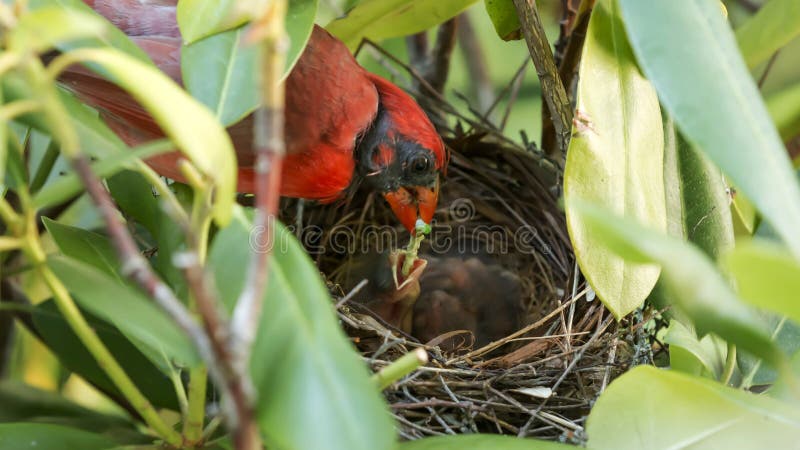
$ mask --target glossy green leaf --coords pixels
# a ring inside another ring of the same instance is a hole
[[[15,52],[29,52],[42,53],[55,47],[59,44],[92,37],[100,39],[109,26],[95,15],[87,14],[77,10],[62,8],[58,6],[48,6],[23,15],[8,36],[8,49]]]
[[[701,368],[711,375],[712,379],[719,379],[725,365],[727,353],[727,344],[711,333],[699,338],[693,330],[676,320],[671,320],[662,342],[669,344],[671,368],[688,374],[701,375],[702,370],[695,371],[691,366],[676,364],[675,354],[684,351],[691,355]],[[677,360],[684,362],[688,361],[685,354],[683,358]]]
[[[208,110],[189,96],[176,84],[163,73],[132,58],[123,53],[109,49],[83,49],[82,54],[84,60],[96,63],[113,76],[113,81],[128,92],[151,113],[167,136],[171,138],[178,149],[186,155],[200,170],[206,176],[213,181],[217,189],[215,197],[214,216],[219,224],[226,224],[230,217],[235,194],[237,171],[235,154],[230,138],[225,130]]]
[[[665,166],[672,163],[674,167],[668,174],[666,166],[664,182],[668,198],[673,195],[677,197],[676,204],[670,206],[670,214],[675,214],[679,230],[674,236],[683,238],[695,244],[714,260],[723,252],[732,248],[734,244],[734,235],[730,199],[725,181],[720,170],[701,153],[692,148],[676,130],[670,118],[665,123]]]
[[[107,237],[84,229],[61,224],[45,217],[42,220],[45,227],[62,253],[84,263],[89,264],[111,277],[121,281],[117,272],[120,265],[113,246]]]
[[[607,210],[583,201],[568,200],[573,204],[569,206],[587,226],[592,228],[598,237],[594,245],[607,247],[627,260],[639,263],[658,263],[662,269],[662,280],[671,293],[670,297],[693,321],[700,335],[713,332],[722,338],[764,359],[774,366],[783,366],[787,361],[771,340],[770,334],[755,312],[739,301],[728,283],[717,270],[712,261],[695,246],[646,227],[631,220],[614,215]]]
[[[4,407],[0,409],[0,422],[32,421],[41,416],[56,416],[70,418],[80,418],[84,417],[91,418],[99,422],[108,422],[116,425],[129,424],[123,417],[105,415],[77,404],[56,393],[35,388],[17,381],[5,380],[0,383],[0,398]]]
[[[152,188],[148,181],[140,174],[132,171],[124,171],[106,180],[109,190],[116,204],[128,219],[143,226],[146,231],[142,230],[143,235],[149,234],[151,238],[147,243],[158,251],[151,258],[151,264],[161,277],[173,290],[179,298],[186,298],[187,287],[185,278],[182,271],[173,262],[173,255],[185,249],[185,235],[180,225],[175,222],[163,208],[159,199],[153,196]],[[172,190],[176,189],[180,184],[172,184]]]
[[[786,354],[793,358],[795,363],[800,355],[800,325],[794,322],[776,314],[764,312],[762,315],[770,330],[775,344]],[[740,350],[737,354],[738,366],[742,374],[741,388],[746,389],[755,386],[771,385],[780,381],[777,371],[765,364],[758,358]],[[794,373],[799,374],[798,365],[793,362]]]
[[[659,230],[666,230],[666,214],[663,172],[663,132],[659,106],[655,91],[638,70],[614,1],[600,0],[596,4],[589,23],[581,62],[576,117],[573,124],[573,135],[568,149],[564,180],[564,197],[586,199],[627,216],[633,217]],[[569,233],[582,272],[606,307],[619,319],[640,306],[652,289],[659,275],[657,266],[634,264],[626,261],[607,249],[596,245],[597,235],[567,204],[566,213]]]
[[[476,434],[472,435],[460,435],[432,437],[401,443],[396,450],[451,450],[458,449],[481,450],[560,450],[573,449],[577,447],[555,442],[530,439],[524,439],[507,436],[483,434]]]
[[[105,414],[83,407],[67,399],[63,396],[55,392],[45,391],[18,382],[6,380],[0,383],[0,402],[3,406],[0,410],[0,423],[15,422],[31,422],[57,424],[110,436],[119,442],[146,442],[141,438],[146,438],[136,432],[135,425],[129,420],[121,416]]]
[[[484,4],[487,12],[499,37],[505,41],[521,39],[519,16],[512,0],[484,0]]]
[[[258,47],[254,45],[246,45],[242,40],[246,32],[245,28],[237,28],[206,38],[184,47],[181,54],[181,69],[186,88],[192,96],[211,109],[223,125],[230,125],[238,121],[257,107],[260,96],[258,91],[257,66]]]
[[[705,449],[792,448],[800,439],[800,410],[777,400],[726,387],[712,381],[649,366],[638,366],[614,381],[596,402],[587,420],[588,447],[599,449],[634,449],[701,448]]]
[[[258,71],[257,64],[258,49],[256,45],[246,44],[244,38],[248,29],[240,27],[215,34],[198,41],[190,40],[191,44],[184,47],[181,54],[181,65],[183,78],[186,88],[193,96],[211,109],[223,125],[231,125],[256,109],[260,98],[257,75]],[[287,32],[289,36],[290,44],[287,55],[287,65],[284,73],[288,74],[301,54],[311,34],[317,7],[317,0],[291,1],[287,13]],[[191,18],[201,17],[201,13],[193,12]],[[205,4],[213,4],[216,2],[201,2]]]
[[[7,423],[0,425],[0,450],[62,450],[67,449],[98,450],[107,449],[117,445],[112,439],[100,435],[60,425],[33,423]]]
[[[267,447],[284,449],[379,450],[394,447],[394,434],[392,420],[379,393],[368,377],[368,370],[347,339],[337,321],[330,298],[317,269],[289,230],[276,222],[276,237],[264,301],[262,316],[251,362],[251,371],[255,386],[263,400],[257,403],[258,419]],[[212,244],[209,260],[221,297],[230,309],[242,290],[246,274],[241,263],[250,259],[251,247],[264,242],[264,230],[254,230],[249,220],[240,211],[228,227],[219,231]],[[314,424],[313,433],[297,425],[297,417]]]
[[[764,3],[756,14],[736,30],[736,37],[740,50],[745,61],[750,68],[754,68],[759,64],[768,60],[773,54],[800,34],[800,2],[793,0],[771,0]]]
[[[365,37],[375,41],[418,33],[440,24],[457,15],[477,0],[364,0],[359,3],[343,17],[333,21],[326,26],[327,30],[342,41],[352,50],[356,48]]]
[[[163,359],[163,356],[176,359],[181,365],[192,365],[198,362],[198,358],[188,338],[166,314],[161,311],[151,300],[134,288],[115,279],[87,264],[68,257],[55,256],[48,259],[48,264],[74,296],[79,305],[115,325],[127,336],[145,347],[151,360]]]
[[[107,183],[109,191],[118,208],[122,211],[126,218],[132,219],[144,226],[153,236],[157,236],[158,232],[159,215],[163,213],[159,204],[159,200],[154,196],[152,187],[142,175],[134,171],[124,170],[108,178]]]
[[[783,140],[787,141],[795,137],[800,134],[800,83],[796,83],[777,92],[771,94],[766,98],[767,108]]]
[[[184,42],[187,46],[201,39],[236,28],[250,21],[264,10],[267,2],[262,0],[178,0],[176,18]]]
[[[753,203],[778,232],[796,255],[800,255],[800,191],[785,150],[758,91],[739,53],[732,33],[716,0],[689,0],[678,2],[643,2],[639,0],[619,0],[628,35],[642,69],[658,91],[661,102],[672,116],[685,137],[694,147],[707,155]]]
[[[289,3],[286,19],[286,30],[289,40],[289,46],[286,57],[286,64],[284,76],[290,72],[300,57],[311,35],[314,26],[319,0],[292,0]]]
[[[116,153],[109,157],[98,161],[92,164],[92,170],[99,178],[106,178],[125,168],[134,168],[136,159],[145,159],[149,157],[168,152],[173,150],[174,146],[169,141],[158,141],[152,143],[148,143],[129,151]],[[81,180],[72,172],[48,184],[34,196],[34,205],[38,208],[58,204],[80,193],[85,188]]]
[[[44,343],[58,358],[65,367],[93,384],[115,401],[125,404],[124,398],[68,324],[52,300],[36,305],[32,317],[35,328]],[[177,398],[172,384],[167,375],[155,365],[135,346],[115,328],[107,322],[103,321],[84,311],[85,317],[104,344],[111,352],[142,393],[154,406],[178,410]]]
[[[116,27],[81,0],[31,0],[27,2],[28,8],[34,11],[42,9],[58,8],[69,13],[77,13],[83,16],[90,16],[96,21],[106,24],[101,35],[90,36],[86,35],[85,39],[57,42],[57,48],[62,51],[88,47],[104,47],[109,46],[117,49],[145,63],[153,64],[151,60],[143,50],[131,41],[127,35]]]
[[[740,245],[729,254],[725,260],[726,265],[735,280],[741,298],[755,306],[787,316],[795,321],[800,322],[800,304],[797,300],[797,296],[800,291],[800,264],[780,246],[764,241],[753,241],[749,243]]]

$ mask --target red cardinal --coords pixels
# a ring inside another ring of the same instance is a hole
[[[281,195],[330,202],[336,200],[363,181],[385,197],[395,214],[407,229],[413,230],[418,218],[430,224],[437,204],[440,172],[444,171],[447,161],[445,147],[425,113],[411,97],[392,83],[363,69],[342,43],[320,27],[314,26],[308,45],[286,81],[285,133],[288,153],[284,163]],[[175,17],[176,0],[85,0],[87,4],[129,35],[167,75],[180,82],[180,36]],[[129,145],[136,145],[164,136],[156,122],[128,95],[111,83],[80,67],[74,67],[61,76],[61,81],[88,104],[97,108],[108,125]],[[252,148],[252,115],[228,129],[239,157],[238,190],[252,193],[255,187]],[[151,158],[148,163],[164,176],[181,180],[177,166],[178,154],[170,153]]]

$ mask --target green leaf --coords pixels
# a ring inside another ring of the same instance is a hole
[[[286,19],[286,29],[289,39],[289,47],[286,57],[286,67],[284,73],[284,77],[290,72],[300,57],[311,35],[313,29],[318,7],[318,0],[293,0],[289,2]]]
[[[481,450],[493,450],[497,449],[508,450],[557,450],[576,449],[574,446],[554,442],[531,439],[524,439],[507,436],[483,434],[468,435],[442,436],[425,438],[401,443],[396,450],[449,450],[458,449]]]
[[[56,47],[62,51],[72,50],[77,48],[94,47],[113,47],[141,61],[152,65],[152,61],[143,50],[131,41],[127,35],[116,27],[81,0],[30,0],[26,5],[33,11],[43,9],[58,8],[68,13],[80,14],[82,16],[93,16],[92,22],[100,22],[105,24],[102,34],[93,36],[88,36],[84,39],[58,42]]]
[[[240,27],[251,20],[256,19],[261,15],[266,3],[262,0],[247,0],[243,1],[223,0],[208,1],[204,0],[182,0],[178,2],[177,19],[185,45],[189,48],[199,41]],[[290,41],[287,56],[286,74],[291,69],[304,48],[313,27],[319,0],[291,0],[286,13],[285,26]]]
[[[258,91],[257,68],[258,47],[254,45],[246,45],[242,41],[246,28],[237,28],[206,38],[184,47],[181,54],[181,68],[185,85],[190,94],[209,108],[224,126],[231,125],[253,111],[258,105],[260,96]]]
[[[110,192],[120,210],[129,218],[142,225],[153,238],[147,243],[157,249],[156,254],[151,258],[153,267],[174,291],[179,298],[186,298],[185,294],[187,290],[185,278],[181,270],[173,262],[173,255],[185,248],[185,238],[183,229],[166,212],[160,204],[160,200],[153,196],[151,184],[140,174],[132,171],[124,171],[107,180]],[[183,185],[173,183],[172,189]]]
[[[787,141],[800,134],[800,83],[796,83],[777,92],[771,94],[766,98],[767,108],[778,130],[783,141]]]
[[[201,39],[236,28],[246,23],[262,12],[266,5],[266,1],[259,0],[179,0],[177,5],[176,18],[184,43],[188,46]]]
[[[776,344],[783,352],[791,357],[796,361],[800,353],[800,325],[781,316],[766,312],[762,314],[772,333],[773,339]],[[774,369],[764,365],[760,359],[745,352],[737,352],[737,360],[742,376],[741,388],[748,389],[753,386],[774,384],[779,381],[778,374]],[[794,363],[795,374],[799,373],[797,369],[798,365]]]
[[[670,292],[670,298],[692,319],[701,335],[712,332],[746,350],[761,357],[774,366],[784,368],[786,363],[785,357],[774,344],[764,325],[753,311],[739,301],[727,282],[717,270],[711,260],[695,246],[643,226],[631,220],[615,216],[606,210],[583,201],[569,200],[574,203],[570,206],[585,224],[597,232],[598,240],[593,244],[609,248],[631,262],[660,264],[662,269],[662,280]]]
[[[690,374],[699,375],[702,371],[693,370],[693,364],[689,363],[688,355],[680,355],[681,350],[688,353],[701,367],[710,374],[712,379],[719,379],[725,365],[727,353],[727,346],[725,342],[712,334],[708,334],[702,338],[698,338],[693,330],[676,320],[671,320],[663,341],[669,345],[671,368]],[[682,358],[673,358],[678,354]]]
[[[588,447],[600,449],[683,448],[792,448],[800,438],[800,410],[776,400],[726,387],[712,381],[649,366],[638,366],[614,381],[598,399],[587,420]]]
[[[116,426],[132,424],[123,418],[100,413],[77,404],[56,393],[35,388],[17,381],[5,380],[0,383],[0,400],[4,406],[0,410],[0,422],[38,421],[39,417],[45,416],[69,418],[90,418],[96,422]]]
[[[92,37],[101,38],[109,26],[95,15],[87,14],[77,10],[67,9],[57,6],[48,6],[23,15],[8,35],[8,50],[22,53],[27,52],[42,53],[55,47],[59,44]]]
[[[109,49],[85,49],[80,51],[83,60],[96,63],[111,75],[114,82],[127,91],[151,113],[167,136],[171,138],[179,150],[185,154],[200,170],[206,176],[213,181],[217,189],[213,214],[216,221],[223,226],[230,218],[235,193],[237,172],[236,159],[232,143],[226,131],[206,108],[186,94],[183,90],[163,73],[132,58],[123,53]]]
[[[484,0],[484,4],[487,12],[499,37],[504,40],[517,40],[521,38],[519,16],[512,0]]]
[[[36,306],[32,315],[35,328],[42,340],[66,368],[87,380],[121,404],[125,404],[124,398],[93,357],[87,350],[61,314],[53,301],[49,300]],[[84,315],[103,343],[107,347],[140,390],[154,406],[178,410],[178,402],[172,383],[162,370],[157,367],[135,346],[115,328],[107,322],[103,321],[84,311]]]
[[[758,91],[739,53],[732,33],[716,0],[699,0],[648,2],[637,0],[619,0],[630,40],[642,69],[656,88],[662,103],[693,147],[705,153],[755,205],[767,220],[772,223],[795,255],[800,256],[800,193],[787,155]]]
[[[163,360],[163,356],[176,359],[180,364],[190,366],[198,363],[198,357],[187,336],[149,299],[137,290],[110,277],[106,274],[89,265],[71,258],[55,256],[48,259],[48,264],[76,299],[79,305],[115,325],[127,336],[145,348],[151,360]]]
[[[262,316],[251,362],[251,371],[254,383],[263,400],[258,402],[257,413],[260,426],[268,447],[284,449],[387,449],[395,446],[392,420],[379,393],[368,377],[368,371],[338,324],[330,298],[316,268],[291,233],[275,221],[276,238],[270,263]],[[222,299],[230,309],[242,290],[246,275],[239,262],[249,261],[252,246],[263,241],[263,230],[253,230],[250,222],[238,208],[231,224],[217,234],[211,246],[209,261]],[[296,425],[298,416],[314,424],[313,433]]]
[[[477,0],[439,0],[435,1],[421,0],[363,0],[343,17],[333,21],[326,26],[327,30],[342,41],[353,51],[365,37],[375,41],[419,33],[444,22],[457,15]]]
[[[121,281],[117,272],[119,268],[119,263],[113,246],[107,237],[84,229],[61,224],[43,216],[43,223],[58,247],[61,253],[77,260],[91,265],[108,275]]]
[[[721,171],[702,154],[691,147],[674,127],[671,119],[666,119],[665,124],[665,164],[674,164],[675,168],[668,173],[665,166],[665,186],[669,196],[677,196],[677,205],[670,205],[670,213],[679,216],[678,225],[680,232],[674,236],[683,238],[695,244],[714,260],[723,252],[732,248],[734,244],[734,234],[729,195],[726,190],[726,184]]]
[[[116,153],[93,164],[92,171],[100,178],[110,177],[122,169],[135,167],[134,162],[138,159],[143,159],[160,154],[172,151],[174,147],[169,141],[157,141],[145,144],[126,152]],[[34,196],[34,205],[38,208],[58,204],[80,193],[84,188],[83,183],[74,173],[70,173],[50,183]]]
[[[260,98],[257,74],[258,46],[243,42],[248,29],[240,27],[208,36],[201,40],[188,40],[192,43],[184,47],[181,54],[181,66],[184,82],[187,89],[193,96],[211,109],[223,125],[232,125],[256,109]],[[287,31],[289,35],[290,45],[287,56],[287,64],[284,74],[288,74],[301,54],[311,34],[317,6],[317,0],[298,0],[290,2],[287,14]],[[190,17],[194,20],[202,15],[193,10]],[[200,2],[204,4],[213,4],[216,2]],[[178,8],[186,4],[185,0]]]
[[[137,432],[133,423],[127,419],[120,416],[104,414],[79,405],[54,392],[44,391],[18,382],[6,380],[0,383],[0,402],[3,406],[0,410],[0,423],[13,422],[28,422],[45,423],[68,426],[73,428],[105,435],[111,437],[118,442],[143,443],[151,439],[141,435]]]
[[[749,68],[754,68],[759,64],[766,61],[778,50],[783,47],[800,34],[800,3],[795,0],[770,0],[762,5],[757,13],[736,30],[736,38],[742,55]]]
[[[588,26],[580,70],[577,110],[564,173],[564,197],[585,199],[627,216],[633,217],[659,230],[666,230],[666,213],[663,171],[663,132],[659,105],[654,89],[639,73],[614,1],[600,0],[596,4]],[[621,318],[641,305],[652,289],[659,275],[659,268],[649,265],[631,264],[607,249],[596,245],[597,235],[567,204],[566,212],[568,229],[581,270],[599,297],[616,318]]]
[[[780,246],[766,241],[755,240],[738,246],[723,260],[736,282],[740,297],[744,300],[755,306],[787,316],[796,322],[800,322],[800,304],[797,300],[797,295],[800,290],[800,264]]]
[[[109,438],[92,433],[64,426],[48,424],[32,423],[8,423],[0,425],[0,450],[22,450],[26,449],[47,450],[79,449],[84,450],[99,450],[106,449],[116,446],[115,442]]]
[[[142,225],[154,236],[158,236],[159,218],[162,212],[158,199],[153,195],[153,188],[141,174],[130,170],[124,170],[112,176],[107,181],[108,189],[116,205],[125,216],[134,220]]]

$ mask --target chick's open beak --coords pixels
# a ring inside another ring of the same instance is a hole
[[[384,196],[396,216],[406,229],[413,233],[415,229],[416,222],[418,218],[423,220],[426,224],[430,224],[433,218],[436,208],[438,200],[439,183],[437,182],[434,187],[424,187],[420,186],[408,187],[401,187],[395,191],[385,193]]]

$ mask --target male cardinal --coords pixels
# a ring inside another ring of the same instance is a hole
[[[437,204],[440,172],[444,171],[447,161],[445,147],[428,118],[415,101],[401,89],[385,79],[368,72],[359,65],[343,43],[318,26],[314,27],[307,46],[286,81],[285,132],[287,151],[282,176],[281,195],[330,202],[340,198],[362,181],[383,195],[402,224],[411,232],[418,218],[430,224]],[[177,0],[84,0],[87,4],[122,30],[149,55],[157,66],[176,81],[180,82],[180,35],[175,18]],[[163,136],[159,127],[150,115],[130,97],[114,85],[88,70],[75,66],[63,74],[59,79],[83,101],[99,110],[106,123],[129,145],[137,145]],[[253,121],[252,115],[228,129],[238,156],[238,190],[252,193],[255,187],[252,149]],[[151,158],[147,162],[159,173],[170,178],[181,179],[177,166],[178,154],[170,153]]]

